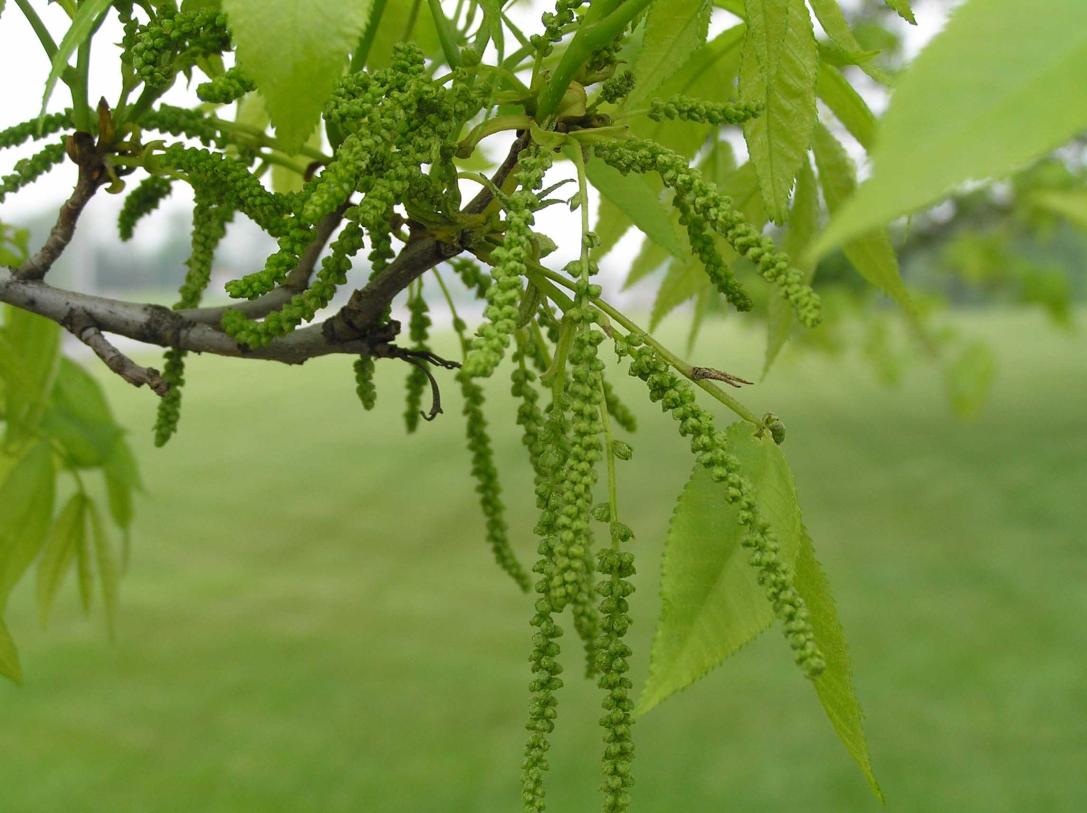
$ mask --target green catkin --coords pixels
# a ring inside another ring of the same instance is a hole
[[[727,501],[738,506],[738,522],[745,531],[742,544],[749,552],[749,559],[778,619],[782,624],[796,662],[809,678],[817,677],[825,667],[825,661],[816,643],[808,610],[802,598],[793,586],[790,572],[781,558],[779,546],[769,526],[760,515],[749,481],[742,474],[738,460],[728,452],[727,435],[715,429],[712,416],[696,403],[692,387],[678,378],[663,359],[638,335],[632,334],[616,342],[618,354],[631,356],[630,375],[641,379],[647,384],[651,401],[656,402],[678,422],[680,434],[690,439],[690,446],[698,461],[710,474],[714,481],[724,486]]]
[[[680,222],[686,229],[692,252],[699,258],[708,277],[714,286],[722,296],[740,312],[750,311],[753,306],[751,298],[739,283],[718,252],[714,242],[714,238],[707,228],[705,222],[695,215],[686,200],[678,196],[673,201],[680,215]]]
[[[0,131],[0,149],[4,149],[18,146],[28,141],[42,139],[73,126],[71,109],[59,113],[47,114],[41,119],[40,126],[37,118],[11,126]]]
[[[606,407],[609,414],[622,429],[633,434],[637,429],[637,419],[631,410],[620,400],[611,383],[603,379],[602,386]]]
[[[796,313],[801,323],[812,328],[821,320],[819,298],[807,283],[804,274],[791,266],[787,257],[777,250],[772,241],[743,219],[730,200],[698,175],[681,155],[651,141],[640,139],[594,143],[595,154],[623,174],[657,172],[666,186],[672,189],[687,208],[689,219],[697,219],[724,238],[738,254],[749,259],[766,281],[777,285]]]
[[[614,520],[610,525],[613,546],[600,550],[596,567],[602,576],[595,590],[600,597],[600,637],[598,645],[598,686],[605,692],[602,704],[605,713],[599,721],[604,730],[604,750],[602,762],[604,805],[604,813],[622,813],[630,807],[629,787],[634,783],[631,771],[634,749],[632,735],[634,701],[630,697],[633,684],[628,675],[631,650],[624,640],[631,623],[628,598],[635,590],[629,579],[635,573],[633,553],[619,550],[621,543],[631,539],[629,528]]]
[[[718,125],[730,124],[734,125],[741,124],[760,115],[763,109],[760,105],[739,102],[731,103],[715,103],[680,95],[666,100],[654,99],[651,103],[649,116],[653,121],[672,120],[676,119]]]
[[[142,128],[175,136],[190,138],[198,141],[205,147],[213,146],[221,148],[230,143],[230,137],[210,118],[197,110],[176,107],[164,104],[155,109],[146,111],[139,119],[139,123]]]
[[[303,322],[311,321],[318,312],[330,303],[337,289],[345,283],[352,264],[352,259],[363,246],[363,231],[359,224],[351,219],[355,213],[352,209],[345,213],[346,224],[331,245],[329,254],[324,258],[314,279],[306,289],[293,297],[278,310],[271,312],[262,321],[255,321],[234,310],[227,311],[222,320],[223,329],[240,343],[251,348],[263,347],[277,337],[290,333]]]
[[[516,364],[511,375],[511,394],[518,402],[516,421],[522,429],[522,442],[528,452],[535,476],[536,489],[540,489],[547,476],[547,470],[543,460],[547,449],[544,440],[544,416],[538,404],[539,395],[534,386],[537,376],[526,367],[524,354],[519,347],[514,356]]]
[[[526,262],[533,254],[532,234],[533,212],[540,202],[536,192],[552,160],[550,152],[534,147],[528,147],[521,153],[516,179],[518,190],[509,196],[506,227],[502,243],[492,254],[492,282],[488,289],[484,323],[479,326],[464,364],[464,372],[471,377],[488,377],[502,360],[518,320],[522,290],[521,281],[527,270]]]
[[[406,403],[404,416],[407,433],[413,433],[418,427],[422,412],[422,401],[424,392],[429,382],[425,371],[413,363],[410,368],[406,384]],[[429,329],[432,323],[428,311],[427,303],[422,294],[421,285],[419,285],[413,297],[409,298],[409,337],[415,350],[425,350],[428,338]]]
[[[194,308],[198,305],[209,282],[215,250],[225,235],[231,212],[227,209],[209,204],[198,194],[193,213],[190,256],[186,262],[187,270],[185,278],[179,290],[179,297],[174,309]],[[178,347],[166,350],[163,377],[171,387],[159,401],[154,429],[154,442],[157,447],[163,447],[176,432],[180,416],[186,352]]]
[[[463,413],[466,419],[466,431],[467,443],[472,462],[471,472],[476,482],[476,490],[485,519],[487,541],[501,569],[510,575],[521,589],[527,592],[531,586],[529,576],[517,560],[510,544],[499,482],[483,409],[484,396],[482,388],[462,372],[457,374],[464,400]]]
[[[376,403],[376,388],[374,380],[375,364],[372,356],[360,356],[354,363],[353,367],[356,384],[356,393],[364,409],[368,411],[372,410]]]
[[[185,176],[192,187],[229,209],[242,212],[273,237],[279,237],[289,231],[288,211],[285,200],[266,189],[258,178],[241,162],[228,156],[203,149],[172,144],[154,158],[157,166]]]
[[[135,228],[138,222],[158,208],[161,202],[172,192],[172,180],[159,176],[149,176],[141,181],[125,199],[118,217],[118,232],[122,241],[128,241],[133,237]]]
[[[234,102],[249,92],[255,89],[256,85],[235,66],[212,80],[199,84],[196,90],[198,98],[207,103],[228,104]]]
[[[473,260],[465,258],[455,258],[448,263],[465,286],[475,294],[476,298],[480,300],[484,299],[492,281],[490,276]]]
[[[64,161],[66,154],[65,144],[63,142],[49,144],[33,155],[16,162],[11,173],[0,177],[0,204],[4,201],[7,195],[15,193],[36,180],[53,168]]]
[[[529,733],[522,765],[522,798],[524,810],[538,813],[545,809],[543,780],[549,766],[546,754],[550,747],[549,735],[553,732],[557,713],[556,692],[564,685],[560,675],[563,670],[557,659],[560,651],[558,639],[564,634],[554,618],[563,609],[551,599],[550,579],[555,568],[553,545],[557,517],[560,511],[559,487],[569,447],[565,418],[559,402],[554,396],[544,428],[543,453],[540,457],[541,473],[536,486],[537,504],[541,512],[535,531],[539,538],[538,559],[532,570],[540,576],[534,586],[537,596],[530,624],[535,630],[532,638],[529,718],[525,726]]]
[[[635,77],[632,71],[626,70],[607,79],[601,86],[600,97],[603,102],[615,104],[619,102],[631,93],[635,85]]]

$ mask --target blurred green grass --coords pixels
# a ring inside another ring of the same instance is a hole
[[[107,380],[118,414],[133,431],[150,496],[141,502],[116,645],[107,644],[100,620],[83,621],[69,586],[48,632],[39,629],[28,584],[16,594],[8,623],[22,646],[26,686],[0,685],[0,810],[10,813],[189,813],[516,810],[528,678],[529,602],[491,562],[467,469],[457,391],[445,386],[446,415],[405,441],[401,421],[403,368],[381,363],[377,414],[360,411],[346,359],[320,360],[297,370],[217,359],[192,360],[180,435],[162,452],[149,449],[152,397]],[[961,317],[961,329],[994,342],[1002,365],[992,402],[979,421],[966,425],[950,419],[935,369],[918,366],[897,390],[882,389],[855,362],[819,357],[787,358],[768,380],[744,393],[747,404],[781,414],[807,520],[836,590],[852,650],[875,763],[892,811],[1082,811],[1087,803],[1087,427],[1087,364],[1082,337],[1054,332],[1038,316],[1010,313]],[[638,723],[635,811],[878,810],[775,631]],[[633,461],[621,467],[621,512],[638,534],[635,679],[642,680],[657,606],[655,572],[673,499],[689,471],[690,457],[670,425],[624,376],[617,382],[642,419]],[[598,699],[571,656],[553,751],[550,809],[561,812],[597,809]],[[517,548],[527,563],[533,546],[530,485],[504,381],[491,388],[494,438]],[[696,360],[744,374],[760,369],[760,338],[730,324],[709,329],[695,353]]]

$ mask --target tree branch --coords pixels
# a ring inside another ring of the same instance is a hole
[[[161,397],[169,391],[170,386],[156,369],[138,365],[109,342],[93,319],[84,311],[72,310],[64,321],[64,327],[94,351],[111,370],[136,387],[146,385]]]
[[[383,357],[392,355],[392,343],[400,324],[392,323],[381,330],[345,342],[331,343],[325,338],[320,325],[313,325],[276,339],[260,349],[250,349],[240,345],[226,333],[210,325],[193,321],[163,306],[128,302],[59,289],[40,281],[18,279],[10,269],[0,267],[0,301],[43,316],[65,326],[71,312],[84,312],[101,331],[164,347],[174,347],[198,353],[209,353],[222,356],[277,361],[290,364],[300,364],[313,357],[331,354],[368,355]]]
[[[68,137],[66,144],[68,157],[79,166],[78,180],[71,195],[61,208],[56,222],[43,246],[15,272],[18,277],[25,280],[41,280],[68,246],[74,234],[77,222],[84,208],[103,182],[105,171],[100,155],[90,134],[77,132]]]

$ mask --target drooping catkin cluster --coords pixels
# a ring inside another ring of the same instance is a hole
[[[315,236],[316,223],[344,205],[357,193],[362,199],[342,215],[347,225],[333,246],[333,255],[324,261],[313,285],[259,322],[232,310],[223,320],[223,328],[242,344],[256,348],[312,319],[317,311],[329,303],[337,287],[345,283],[351,257],[361,249],[363,236],[370,244],[369,259],[373,274],[380,274],[394,254],[392,243],[397,221],[396,207],[410,200],[414,206],[429,206],[440,212],[452,212],[460,198],[447,187],[456,176],[440,169],[452,165],[452,145],[462,125],[482,107],[491,90],[465,71],[458,71],[448,86],[427,77],[422,53],[414,45],[398,45],[391,67],[370,73],[358,72],[345,77],[326,107],[325,119],[344,136],[332,160],[317,177],[307,182],[299,195],[273,197],[283,211],[281,227],[266,230],[279,238],[279,247],[260,271],[227,284],[230,295],[254,299],[282,282]]]
[[[658,173],[666,186],[673,190],[690,229],[692,223],[702,224],[695,229],[691,244],[700,252],[705,243],[698,229],[712,231],[722,236],[737,253],[749,259],[766,281],[777,285],[803,325],[812,327],[819,323],[820,306],[818,297],[807,283],[804,274],[790,265],[788,258],[778,251],[771,240],[745,221],[732,202],[691,168],[682,156],[654,142],[641,139],[630,139],[625,141],[601,142],[593,146],[595,154],[622,173]],[[734,287],[722,280],[721,285],[728,292]],[[721,272],[716,264],[711,276]]]
[[[631,93],[635,85],[635,77],[632,71],[626,70],[614,75],[601,84],[600,97],[603,102],[615,104],[619,102]]]
[[[526,261],[530,259],[534,250],[532,238],[533,211],[541,204],[536,191],[553,159],[549,151],[531,146],[521,151],[516,178],[518,189],[509,196],[506,226],[502,244],[495,249],[492,256],[492,281],[486,292],[487,305],[484,322],[478,328],[464,365],[465,373],[472,377],[488,377],[502,360],[518,320],[522,289],[522,280],[527,270]]]
[[[231,139],[220,124],[200,111],[163,104],[142,114],[139,119],[140,126],[144,129],[180,137],[190,138],[200,142],[205,147],[224,147],[231,143]]]
[[[155,211],[164,199],[171,193],[172,183],[170,179],[160,176],[148,176],[139,183],[125,199],[118,217],[118,232],[122,241],[128,241],[133,237],[136,225],[145,217]]]
[[[824,670],[825,661],[816,644],[808,610],[792,583],[790,571],[781,558],[779,545],[769,526],[761,515],[750,482],[743,476],[738,460],[729,453],[726,434],[716,430],[711,415],[696,403],[693,388],[673,373],[668,364],[636,333],[616,342],[617,353],[631,357],[629,373],[647,383],[650,398],[677,421],[681,435],[690,439],[690,447],[697,460],[710,474],[714,481],[724,485],[727,501],[738,506],[738,521],[745,531],[742,543],[749,552],[749,559],[778,619],[782,624],[798,665],[808,677],[814,678]]]
[[[678,119],[715,125],[732,124],[741,124],[760,115],[763,109],[760,105],[740,102],[720,103],[711,102],[680,95],[666,99],[655,99],[651,102],[649,117],[655,121]]]
[[[179,297],[174,309],[194,308],[198,305],[209,282],[216,249],[226,233],[226,227],[232,215],[230,209],[204,199],[203,195],[198,192],[193,212],[190,256],[186,262],[187,270],[185,278],[179,290]],[[186,352],[178,347],[166,350],[163,377],[171,387],[159,401],[154,429],[154,441],[156,446],[164,446],[176,432],[180,416]]]
[[[423,415],[421,408],[423,395],[428,382],[427,374],[420,365],[414,364],[410,368],[406,384],[406,403],[404,415],[406,428],[409,433],[416,431],[420,419]],[[414,350],[421,351],[426,349],[431,322],[426,301],[422,294],[422,286],[418,285],[409,300],[409,337]]]

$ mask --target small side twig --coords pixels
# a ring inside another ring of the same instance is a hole
[[[695,366],[691,368],[691,376],[692,380],[713,380],[722,382],[735,388],[739,388],[745,385],[750,385],[754,383],[729,373],[712,368]]]
[[[114,346],[105,336],[96,322],[85,311],[72,311],[64,321],[64,326],[81,341],[91,348],[112,371],[134,386],[138,387],[146,385],[159,396],[165,396],[171,387],[156,369],[138,365]]]
[[[77,132],[68,137],[66,144],[68,156],[79,168],[78,180],[71,195],[61,208],[56,222],[42,247],[16,270],[15,277],[24,280],[42,280],[68,246],[74,235],[76,225],[84,208],[102,184],[106,176],[105,168],[98,150],[89,133]]]

